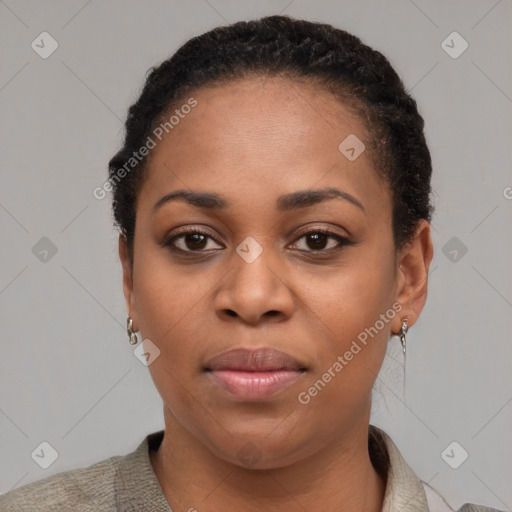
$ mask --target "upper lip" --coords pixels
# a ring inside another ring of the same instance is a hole
[[[274,349],[266,348],[254,349],[236,348],[222,353],[208,360],[205,366],[206,370],[216,371],[223,370],[258,371],[289,370],[305,370],[304,365],[290,355]]]

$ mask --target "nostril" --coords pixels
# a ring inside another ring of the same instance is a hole
[[[226,310],[228,315],[231,316],[235,317],[237,316],[236,312],[233,311],[228,309],[229,310]]]

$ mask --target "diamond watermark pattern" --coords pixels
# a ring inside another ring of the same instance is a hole
[[[35,448],[31,454],[32,459],[42,468],[45,469],[49,468],[57,459],[59,455],[57,451],[47,441],[43,441]]]
[[[34,51],[43,59],[46,59],[52,55],[56,51],[58,47],[58,43],[49,33],[44,31],[40,34],[32,41],[31,46]]]
[[[248,442],[237,452],[237,457],[246,467],[251,468],[260,460],[262,455],[258,448],[252,443]]]
[[[245,239],[237,246],[236,251],[247,263],[251,263],[255,261],[263,251],[263,249],[254,238],[249,236]]]
[[[365,150],[365,146],[363,142],[354,134],[350,134],[339,144],[338,148],[341,153],[350,161],[356,160]]]
[[[457,469],[459,467],[465,462],[469,454],[458,442],[454,441],[445,448],[441,454],[441,458],[453,469]]]
[[[134,354],[136,357],[143,365],[148,366],[153,362],[159,357],[161,352],[159,348],[149,339],[146,339],[134,349]]]
[[[442,247],[442,252],[448,259],[454,263],[457,263],[468,251],[467,246],[458,238],[454,236]]]
[[[441,46],[444,51],[453,59],[459,58],[467,49],[469,45],[467,41],[457,32],[453,31],[442,41]]]
[[[32,252],[41,262],[46,263],[56,254],[58,250],[56,245],[47,237],[42,237],[32,248]]]

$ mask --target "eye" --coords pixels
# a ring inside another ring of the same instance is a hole
[[[163,246],[170,246],[172,249],[183,252],[207,252],[210,250],[216,250],[215,247],[208,247],[208,241],[210,240],[215,242],[215,240],[210,234],[200,231],[196,228],[182,228],[179,233],[166,238],[162,243]]]
[[[348,239],[338,234],[325,229],[316,228],[301,234],[297,240],[297,241],[305,239],[305,245],[311,249],[300,249],[306,252],[330,252],[339,248],[344,245],[349,245],[350,243]],[[337,243],[331,244],[331,247],[326,248],[326,245],[329,239],[333,240]]]

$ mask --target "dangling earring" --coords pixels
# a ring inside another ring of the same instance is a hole
[[[407,318],[402,319],[402,324],[400,332],[398,334],[403,350],[404,361],[403,372],[403,384],[404,404],[405,402],[405,394],[406,372],[406,334],[408,330]]]
[[[407,322],[407,318],[406,318],[402,320],[402,325],[400,333],[398,335],[400,339],[403,349],[404,359],[405,361],[406,353],[406,334],[408,330]]]
[[[132,319],[129,315],[127,318],[127,333],[129,337],[129,340],[130,344],[134,345],[138,343],[137,337],[134,330],[133,329],[133,321]]]

